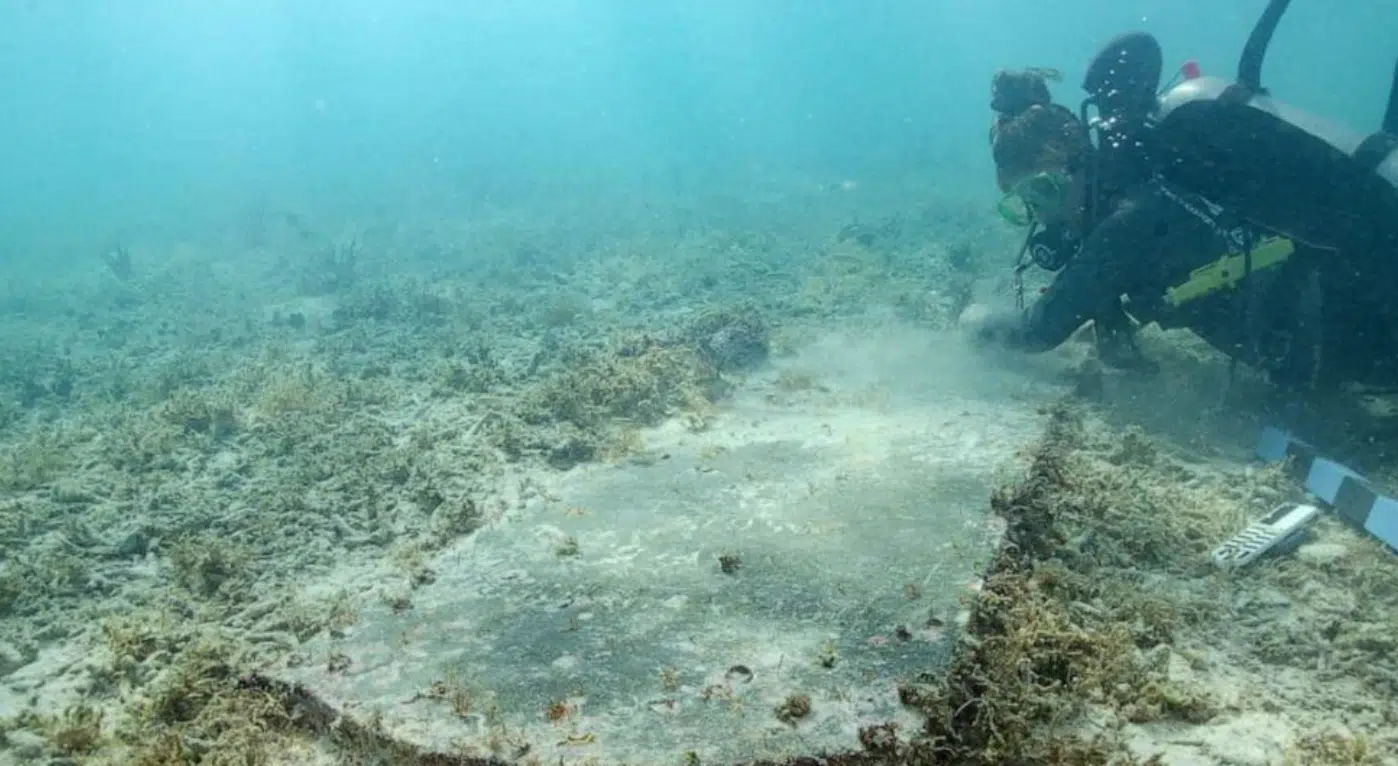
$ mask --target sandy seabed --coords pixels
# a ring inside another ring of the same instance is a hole
[[[586,552],[587,538],[569,540],[569,521],[597,509],[571,505],[560,491],[577,472],[663,459],[666,447],[684,441],[716,465],[743,446],[734,435],[851,445],[846,471],[875,470],[888,433],[943,431],[967,451],[994,447],[972,438],[997,416],[968,407],[931,414],[919,390],[1006,401],[1005,411],[1038,413],[994,471],[999,488],[974,509],[976,523],[1005,535],[972,581],[943,583],[959,602],[916,628],[954,636],[954,655],[898,682],[899,720],[854,726],[845,749],[799,752],[800,736],[752,759],[877,763],[1398,764],[1398,557],[1328,518],[1295,554],[1231,575],[1210,568],[1207,551],[1276,502],[1301,497],[1283,473],[1250,462],[1251,441],[1265,419],[1252,381],[1225,386],[1225,367],[1182,337],[1151,333],[1145,340],[1166,371],[1152,380],[1093,373],[1082,344],[1031,362],[975,357],[956,344],[952,320],[973,296],[997,289],[1013,238],[977,207],[946,198],[910,208],[814,188],[708,215],[578,210],[542,222],[510,210],[409,220],[315,221],[311,216],[267,213],[202,242],[132,243],[123,263],[98,259],[61,279],[16,276],[4,304],[0,415],[0,763],[606,763],[565,696],[540,704],[540,721],[560,725],[557,752],[526,748],[483,716],[490,700],[454,676],[420,690],[447,712],[487,720],[476,740],[431,748],[368,716],[354,716],[270,670],[297,661],[333,674],[355,658],[312,649],[352,633],[370,611],[408,611],[474,537],[546,504],[558,512],[545,543],[558,558]],[[823,702],[796,693],[760,708],[776,731],[802,733]],[[703,548],[720,578],[741,544]],[[706,763],[703,743],[676,745],[672,762]],[[1382,439],[1349,447],[1378,456]],[[807,662],[837,662],[819,645]]]

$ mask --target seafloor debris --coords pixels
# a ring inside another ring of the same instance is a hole
[[[713,311],[705,314],[687,328],[684,335],[702,358],[720,372],[731,372],[751,368],[767,360],[770,350],[770,330],[768,324],[756,310],[748,308]]]
[[[781,702],[774,710],[777,719],[789,725],[793,725],[810,715],[812,708],[810,696],[803,693],[794,693]]]
[[[719,565],[720,573],[731,575],[735,574],[742,568],[742,559],[739,553],[732,551],[727,551],[720,554],[717,558]]]

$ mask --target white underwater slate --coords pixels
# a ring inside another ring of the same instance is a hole
[[[677,428],[650,434],[644,456],[615,465],[592,465],[549,478],[542,495],[432,563],[437,577],[418,588],[407,611],[374,604],[343,632],[304,647],[313,661],[273,672],[360,723],[377,721],[388,736],[432,751],[550,763],[734,763],[858,750],[858,727],[896,721],[909,731],[921,723],[897,702],[899,681],[943,669],[951,657],[963,595],[975,587],[1001,535],[989,512],[989,495],[1019,452],[1041,433],[1040,407],[1056,392],[1003,371],[972,374],[929,347],[872,353],[857,341],[831,341],[774,370],[818,375],[825,391],[788,395],[768,380],[750,381],[712,432],[692,435]]]

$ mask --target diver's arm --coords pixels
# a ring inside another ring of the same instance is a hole
[[[1085,240],[1081,249],[1064,267],[1037,300],[1025,310],[992,314],[976,324],[972,336],[979,342],[1031,353],[1048,351],[1060,345],[1089,320],[1113,310],[1121,295],[1130,289],[1138,257],[1148,257],[1143,251],[1154,237],[1153,227],[1139,208],[1134,206],[1116,212],[1103,221]]]

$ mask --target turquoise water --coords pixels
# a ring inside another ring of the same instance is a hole
[[[832,482],[821,530],[855,529],[866,553],[844,562],[906,579],[867,604],[928,612],[890,635],[928,636],[929,654],[957,622],[948,605],[980,586],[938,575],[940,564],[979,565],[981,507],[958,498],[944,538],[891,540],[935,544],[945,563],[911,552],[908,573],[883,566],[877,534],[924,523],[913,511],[939,447],[987,472],[979,456],[1012,452],[1040,404],[1072,387],[1050,360],[991,375],[946,332],[975,295],[1004,294],[1020,232],[1000,221],[988,143],[990,75],[999,67],[1058,67],[1057,100],[1075,106],[1086,61],[1115,33],[1142,28],[1161,39],[1168,73],[1186,59],[1228,77],[1263,2],[822,1],[276,2],[272,0],[20,2],[0,3],[0,766],[73,756],[113,763],[167,763],[181,754],[294,752],[315,734],[275,719],[230,669],[278,667],[352,674],[356,657],[304,648],[340,642],[364,612],[376,615],[428,671],[435,646],[393,620],[438,603],[481,526],[499,523],[528,543],[547,527],[563,537],[538,554],[561,570],[603,548],[563,533],[575,528],[628,537],[601,500],[565,496],[570,473],[687,464],[741,523],[758,480],[783,479],[807,493]],[[1281,25],[1265,75],[1278,97],[1363,131],[1377,127],[1388,93],[1398,9],[1356,10],[1301,0]],[[689,550],[664,552],[676,578],[720,594],[734,572],[840,573],[816,557],[771,565],[750,544],[741,570],[722,563],[744,540],[710,531]],[[784,445],[840,444],[845,467],[809,478],[806,458],[754,465],[748,437]],[[814,627],[790,644],[884,649],[888,636],[845,636],[814,601],[777,596]],[[421,707],[468,706],[449,677],[415,692]],[[678,678],[732,680],[717,668],[662,668],[664,694],[690,693]],[[930,439],[913,460],[888,449],[888,433],[904,428]],[[794,527],[785,488],[762,506],[775,530]],[[888,477],[897,504],[849,480]],[[568,700],[525,700],[530,722]],[[859,515],[895,512],[893,527],[862,524]],[[696,530],[710,517],[690,497]],[[633,517],[665,512],[647,499]],[[1189,356],[1180,377],[1208,366]],[[849,550],[837,538],[809,549]],[[576,731],[562,745],[592,744]]]
[[[5,261],[80,262],[118,232],[198,232],[247,207],[283,199],[325,208],[417,208],[449,197],[535,199],[542,195],[706,194],[790,176],[953,185],[976,198],[990,196],[984,133],[989,73],[997,67],[1054,66],[1068,75],[1060,99],[1077,102],[1073,87],[1095,47],[1119,31],[1138,27],[1155,33],[1166,49],[1167,70],[1186,58],[1198,58],[1206,72],[1230,72],[1262,2],[972,2],[639,2],[340,2],[17,2],[0,7],[0,104],[0,248]],[[1394,56],[1382,34],[1398,11],[1297,2],[1278,35],[1267,72],[1279,95],[1362,129],[1378,125]]]

